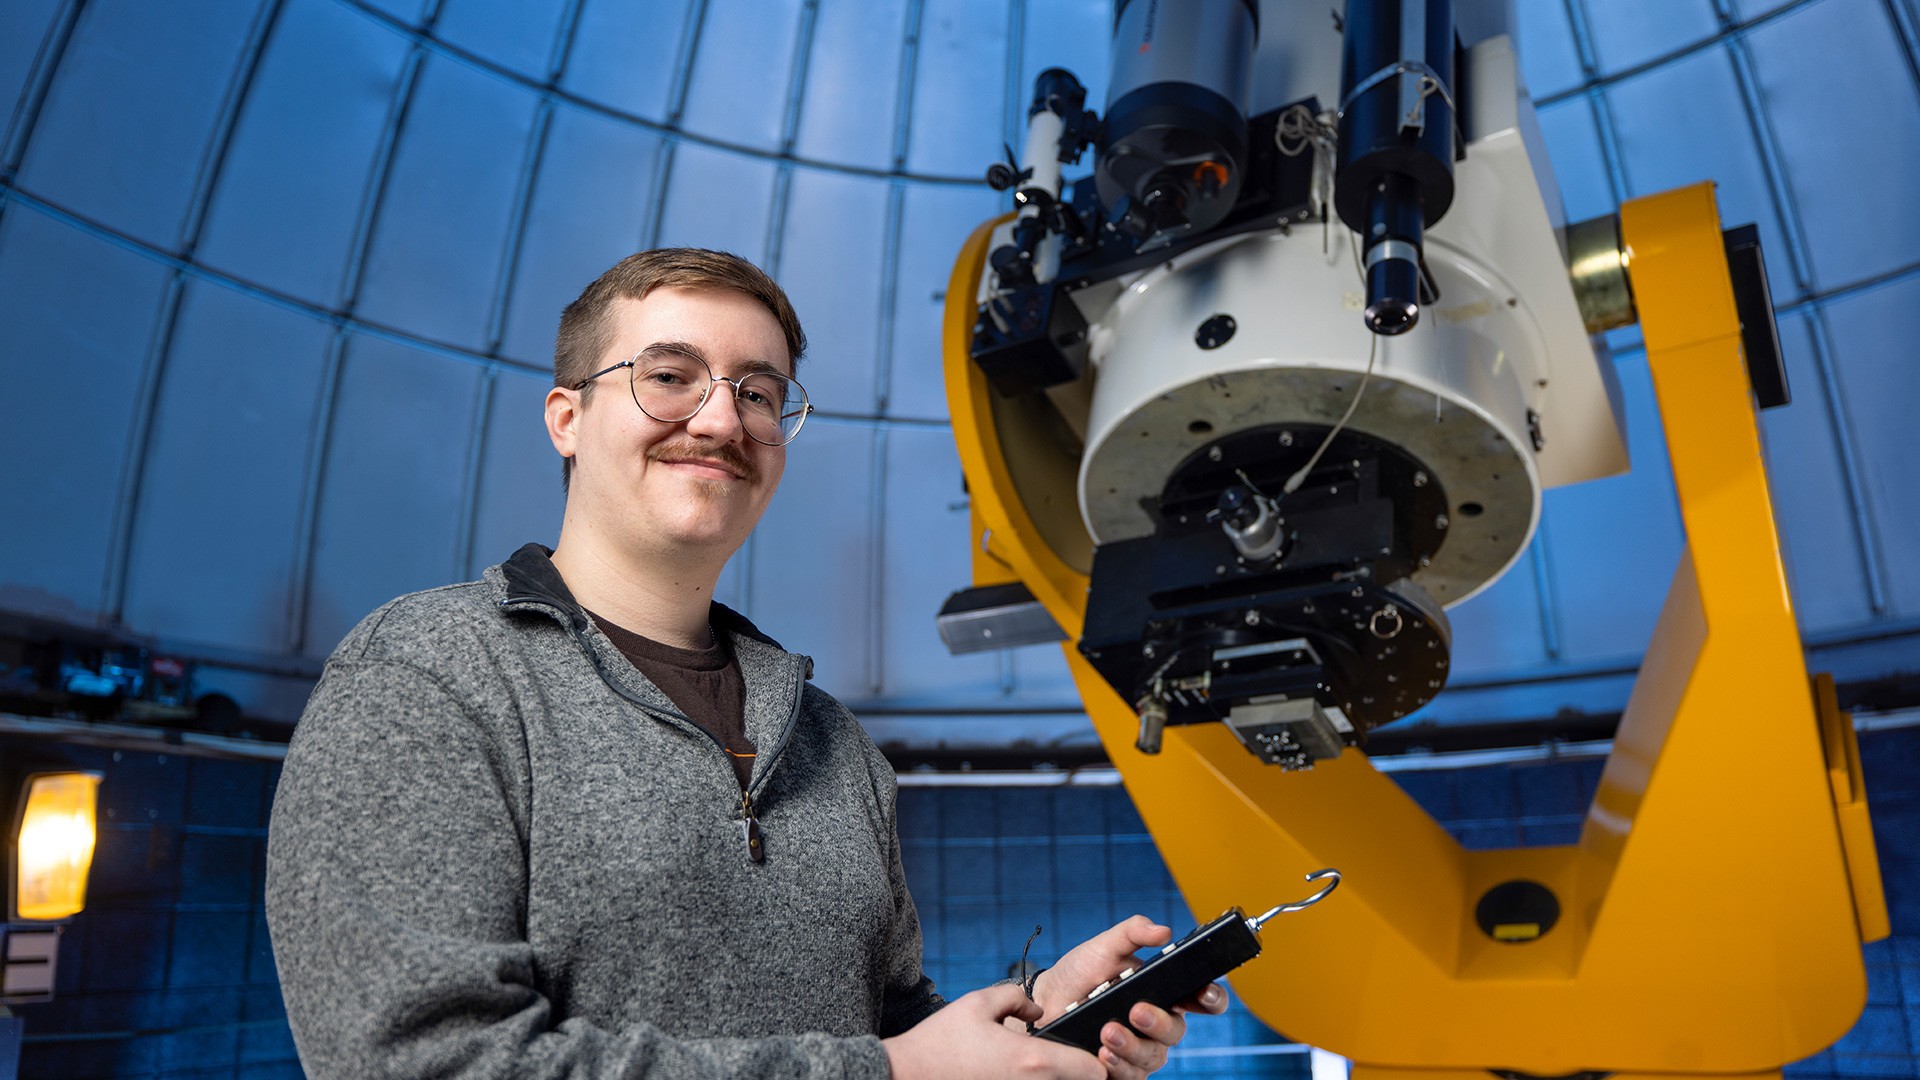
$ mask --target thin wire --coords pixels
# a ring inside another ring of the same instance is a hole
[[[1332,113],[1315,114],[1303,104],[1296,103],[1282,113],[1276,124],[1274,142],[1279,152],[1288,157],[1297,157],[1310,147],[1314,150],[1310,195],[1323,225],[1323,256],[1329,250],[1330,210],[1333,200],[1333,159],[1337,146],[1338,137]]]
[[[1352,399],[1344,414],[1323,440],[1306,464],[1288,478],[1282,488],[1282,497],[1297,490],[1339,433],[1347,424],[1358,405],[1373,371],[1378,349],[1379,335],[1370,333],[1370,346],[1367,367]]]

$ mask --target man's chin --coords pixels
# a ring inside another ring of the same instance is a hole
[[[677,545],[705,550],[724,548],[730,553],[742,543],[752,526],[751,522],[742,524],[739,514],[694,515],[661,523],[662,532]]]

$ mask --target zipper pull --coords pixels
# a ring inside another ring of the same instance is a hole
[[[751,861],[757,863],[764,862],[764,852],[760,827],[754,814],[750,798],[743,790],[740,811],[739,825],[741,836]]]

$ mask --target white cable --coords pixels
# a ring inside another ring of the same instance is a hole
[[[1380,335],[1370,333],[1370,347],[1367,367],[1352,399],[1344,414],[1329,432],[1304,466],[1290,476],[1282,487],[1282,496],[1290,494],[1299,488],[1334,439],[1349,421],[1361,399],[1374,367]]]

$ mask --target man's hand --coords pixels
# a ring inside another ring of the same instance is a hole
[[[1038,1019],[1041,1007],[1027,999],[1021,987],[1006,983],[969,993],[957,999],[901,1035],[883,1041],[894,1080],[996,1080],[1009,1077],[1025,1080],[1107,1080],[1101,1061],[1077,1048],[1024,1034],[1024,1021]],[[1009,1029],[1008,1021],[1020,1021],[1019,1032]]]
[[[1048,1023],[1097,986],[1141,964],[1134,956],[1136,949],[1165,947],[1172,939],[1172,928],[1154,923],[1144,915],[1135,915],[1070,950],[1053,966],[1041,974],[1034,987],[1034,1001],[1043,1008],[1038,1024]],[[1129,1027],[1114,1021],[1104,1026],[1099,1059],[1113,1080],[1138,1080],[1165,1065],[1168,1050],[1183,1038],[1186,1030],[1185,1011],[1220,1014],[1227,1006],[1227,992],[1217,984],[1210,984],[1188,1001],[1165,1010],[1146,1002],[1135,1003],[1128,1016]]]

